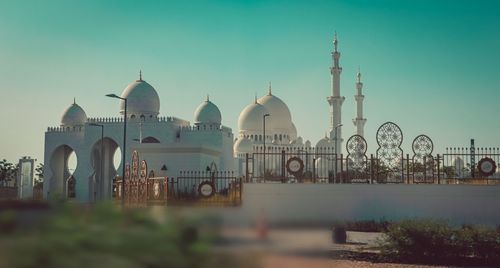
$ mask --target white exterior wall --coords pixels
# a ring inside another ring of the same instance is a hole
[[[214,161],[221,170],[234,170],[234,160],[232,156],[233,137],[231,129],[225,127],[214,130],[197,131],[191,128],[188,121],[172,118],[161,120],[154,118],[145,120],[141,125],[139,119],[130,119],[127,123],[127,133],[126,162],[130,163],[133,150],[137,149],[141,160],[145,159],[148,163],[148,170],[154,170],[157,175],[164,163],[168,166],[167,176],[178,176],[180,170],[203,170]],[[89,187],[95,173],[92,161],[92,150],[101,148],[97,145],[101,138],[101,127],[90,126],[89,121],[104,125],[104,138],[116,144],[123,154],[123,122],[119,122],[120,118],[90,119],[84,126],[72,128],[68,130],[60,128],[49,128],[45,135],[45,146],[44,159],[45,163],[44,178],[44,199],[57,193],[65,194],[65,184],[62,178],[67,179],[70,174],[62,174],[68,164],[64,161],[70,153],[61,151],[56,157],[58,161],[53,161],[54,152],[62,146],[66,145],[73,149],[77,157],[77,166],[73,174],[76,179],[76,199],[81,202],[87,202],[93,199],[94,191]],[[122,164],[114,170],[113,163],[113,153],[105,148],[105,173],[104,178],[111,180],[117,175],[122,175]],[[150,137],[156,138],[160,143],[141,144],[135,139]],[[110,181],[104,181],[104,190],[107,194],[106,198],[110,198],[109,193]],[[58,171],[58,174],[54,174],[53,169]]]
[[[243,203],[241,208],[217,210],[223,217],[227,224],[245,225],[254,223],[263,209],[269,224],[288,224],[292,223],[313,224],[330,224],[337,220],[397,220],[407,218],[427,218],[447,220],[455,224],[475,224],[496,225],[500,224],[500,214],[497,209],[500,205],[500,186],[454,185],[396,185],[392,184],[380,185],[323,184],[244,184],[243,193]]]

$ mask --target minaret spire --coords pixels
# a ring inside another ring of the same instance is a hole
[[[334,42],[333,40],[334,48],[334,52],[337,52],[338,46],[337,33],[335,30],[334,37]]]
[[[330,139],[334,145],[334,149],[336,154],[342,154],[342,141],[343,143],[342,134],[342,118],[341,113],[342,109],[342,105],[345,99],[340,93],[340,77],[342,70],[340,66],[339,60],[341,55],[338,49],[338,41],[337,34],[335,31],[333,43],[334,47],[331,53],[332,59],[332,66],[330,67],[331,81],[331,96],[327,97],[327,100],[330,106]]]
[[[357,132],[356,134],[364,137],[364,126],[366,122],[366,118],[363,118],[363,106],[364,96],[362,92],[363,87],[363,83],[361,81],[361,73],[359,67],[358,68],[356,90],[357,91],[355,96],[357,116],[353,120],[354,125],[357,127]]]

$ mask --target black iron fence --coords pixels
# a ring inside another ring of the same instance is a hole
[[[144,179],[135,179],[125,180],[124,186],[121,180],[115,180],[113,188],[113,195],[115,200],[121,202],[122,196],[122,187],[124,187],[125,197],[125,204],[129,206],[163,205],[172,206],[188,205],[197,206],[237,206],[241,204],[242,188],[242,179],[235,177],[233,172],[204,172],[193,171],[189,172],[182,172],[177,178],[169,177],[155,177]]]
[[[167,205],[186,205],[209,206],[237,206],[241,204],[242,196],[242,178],[235,177],[234,172],[227,172],[223,171],[213,172],[198,172],[188,171],[186,172],[181,172],[180,176],[176,178],[168,178],[168,184]]]
[[[500,184],[500,175],[497,171],[496,165],[500,160],[500,148],[476,148],[472,139],[470,148],[447,148],[443,154],[433,154],[434,148],[432,140],[427,135],[420,135],[412,140],[412,154],[405,154],[401,148],[403,140],[403,134],[399,126],[391,122],[387,122],[378,129],[376,139],[379,146],[374,154],[367,155],[367,144],[365,139],[358,135],[351,136],[346,143],[347,154],[336,154],[333,147],[316,148],[312,147],[297,147],[286,145],[254,146],[254,153],[246,155],[246,168],[244,178],[246,182],[317,183],[369,183],[446,184]]]

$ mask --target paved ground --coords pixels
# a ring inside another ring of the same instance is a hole
[[[426,266],[380,263],[372,263],[364,261],[347,260],[343,258],[336,260],[334,252],[361,252],[369,254],[377,253],[377,240],[382,238],[382,233],[372,233],[348,232],[348,243],[343,245],[333,244],[331,238],[331,231],[320,229],[277,229],[269,230],[266,240],[259,238],[257,230],[253,229],[225,229],[222,233],[222,239],[220,244],[221,250],[232,252],[236,254],[247,253],[255,254],[261,257],[262,268],[271,268],[280,267],[287,268],[304,267],[308,268],[339,267],[373,267],[377,268],[387,267],[391,268],[408,267],[437,267],[435,266]]]

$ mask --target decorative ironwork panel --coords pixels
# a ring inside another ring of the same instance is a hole
[[[412,168],[413,182],[416,183],[434,183],[434,158],[432,155],[433,149],[433,142],[428,136],[424,135],[419,135],[413,140],[412,147],[413,152],[412,165],[411,170]]]
[[[376,138],[379,147],[376,152],[377,158],[379,162],[377,166],[378,179],[382,182],[402,182],[402,175],[397,172],[403,169],[403,150],[400,148],[403,141],[403,134],[398,125],[392,122],[387,122],[381,125],[377,131]]]
[[[347,162],[347,181],[352,182],[369,183],[370,179],[370,175],[368,165],[368,159],[366,155],[367,149],[367,142],[362,136],[358,135],[352,135],[348,140],[346,144],[346,149],[348,153],[346,158]]]

